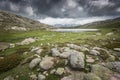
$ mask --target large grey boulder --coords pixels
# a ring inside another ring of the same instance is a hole
[[[42,60],[39,65],[41,69],[42,67],[43,70],[47,70],[53,68],[53,67],[55,63],[55,59],[52,57],[45,56]]]
[[[40,58],[36,58],[32,60],[29,65],[29,68],[32,69],[38,65],[40,63],[41,59]]]
[[[85,58],[83,53],[81,52],[76,51],[70,55],[69,60],[71,67],[76,69],[80,69],[84,68],[85,63],[84,58]]]

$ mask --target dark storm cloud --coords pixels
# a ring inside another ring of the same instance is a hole
[[[56,17],[70,17],[74,18],[79,17],[96,16],[103,16],[105,15],[110,16],[119,15],[120,13],[120,1],[118,0],[0,0],[0,9],[3,10],[11,11],[12,12],[17,13],[28,16],[36,16],[43,17],[47,16]]]

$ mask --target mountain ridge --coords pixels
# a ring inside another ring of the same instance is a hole
[[[0,29],[3,30],[20,30],[24,31],[33,30],[40,30],[38,29],[43,30],[49,29],[54,27],[51,26],[46,24],[41,23],[38,21],[33,20],[25,17],[23,17],[19,15],[14,14],[9,12],[3,11],[0,10]]]

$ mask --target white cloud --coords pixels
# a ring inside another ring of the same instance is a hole
[[[30,5],[29,7],[25,7],[27,8],[25,9],[27,14],[30,16],[34,15],[34,12],[32,7]]]
[[[89,2],[94,6],[99,7],[97,8],[102,8],[106,6],[114,6],[114,3],[110,2],[108,1],[110,0],[97,0]]]
[[[46,24],[53,25],[59,24],[62,25],[76,25],[74,26],[78,25],[82,25],[93,22],[97,21],[101,21],[113,18],[114,17],[96,17],[82,18],[73,18],[75,19],[71,18],[53,18],[49,17],[44,19],[41,19],[37,20],[39,21]]]
[[[120,7],[115,10],[118,12],[120,12]]]
[[[79,11],[83,11],[84,10],[83,7],[79,6],[78,9]]]
[[[67,0],[66,2],[66,6],[69,8],[74,8],[78,6],[78,3],[76,1],[72,0]]]
[[[18,12],[19,10],[19,6],[16,5],[12,3],[10,3],[10,9],[13,11]]]

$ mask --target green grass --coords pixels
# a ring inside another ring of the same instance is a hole
[[[115,35],[110,36],[106,36],[105,34],[112,31],[112,29],[101,29],[100,33],[102,33],[102,35],[100,36],[93,36],[98,32],[90,32],[70,33],[72,32],[67,33],[55,32],[40,30],[36,31],[20,32],[10,32],[9,34],[6,32],[2,33],[1,31],[0,34],[0,42],[2,42],[15,43],[20,42],[26,38],[32,37],[36,37],[40,38],[40,40],[31,44],[22,46],[17,46],[14,48],[8,49],[4,51],[0,52],[0,55],[4,55],[6,56],[11,54],[16,53],[16,52],[21,54],[26,51],[29,51],[32,46],[41,46],[44,50],[41,55],[41,56],[45,56],[46,54],[49,55],[50,53],[50,48],[48,47],[52,47],[52,44],[56,44],[60,46],[62,46],[66,43],[75,43],[79,45],[88,44],[91,46],[100,46],[102,45],[101,42],[105,42],[109,43],[112,39],[113,38],[118,38],[119,40],[120,33],[115,33]],[[16,67],[8,71],[1,74],[0,75],[0,80],[1,80],[5,77],[11,75],[15,77],[17,75],[21,76],[16,80],[29,80],[29,75],[27,74],[32,72],[37,73],[37,71],[32,70],[32,71],[28,68],[28,64],[25,64],[21,66],[19,65]],[[46,80],[58,80],[58,76],[54,75],[49,75]],[[63,63],[62,62],[58,64],[57,63],[55,67],[58,68],[56,67],[61,67],[61,66]],[[26,58],[28,57],[32,54],[29,54],[25,56],[24,55],[21,57]],[[110,45],[105,45],[102,47],[106,47]],[[49,43],[50,45],[47,44]],[[43,44],[42,46],[40,45]]]

